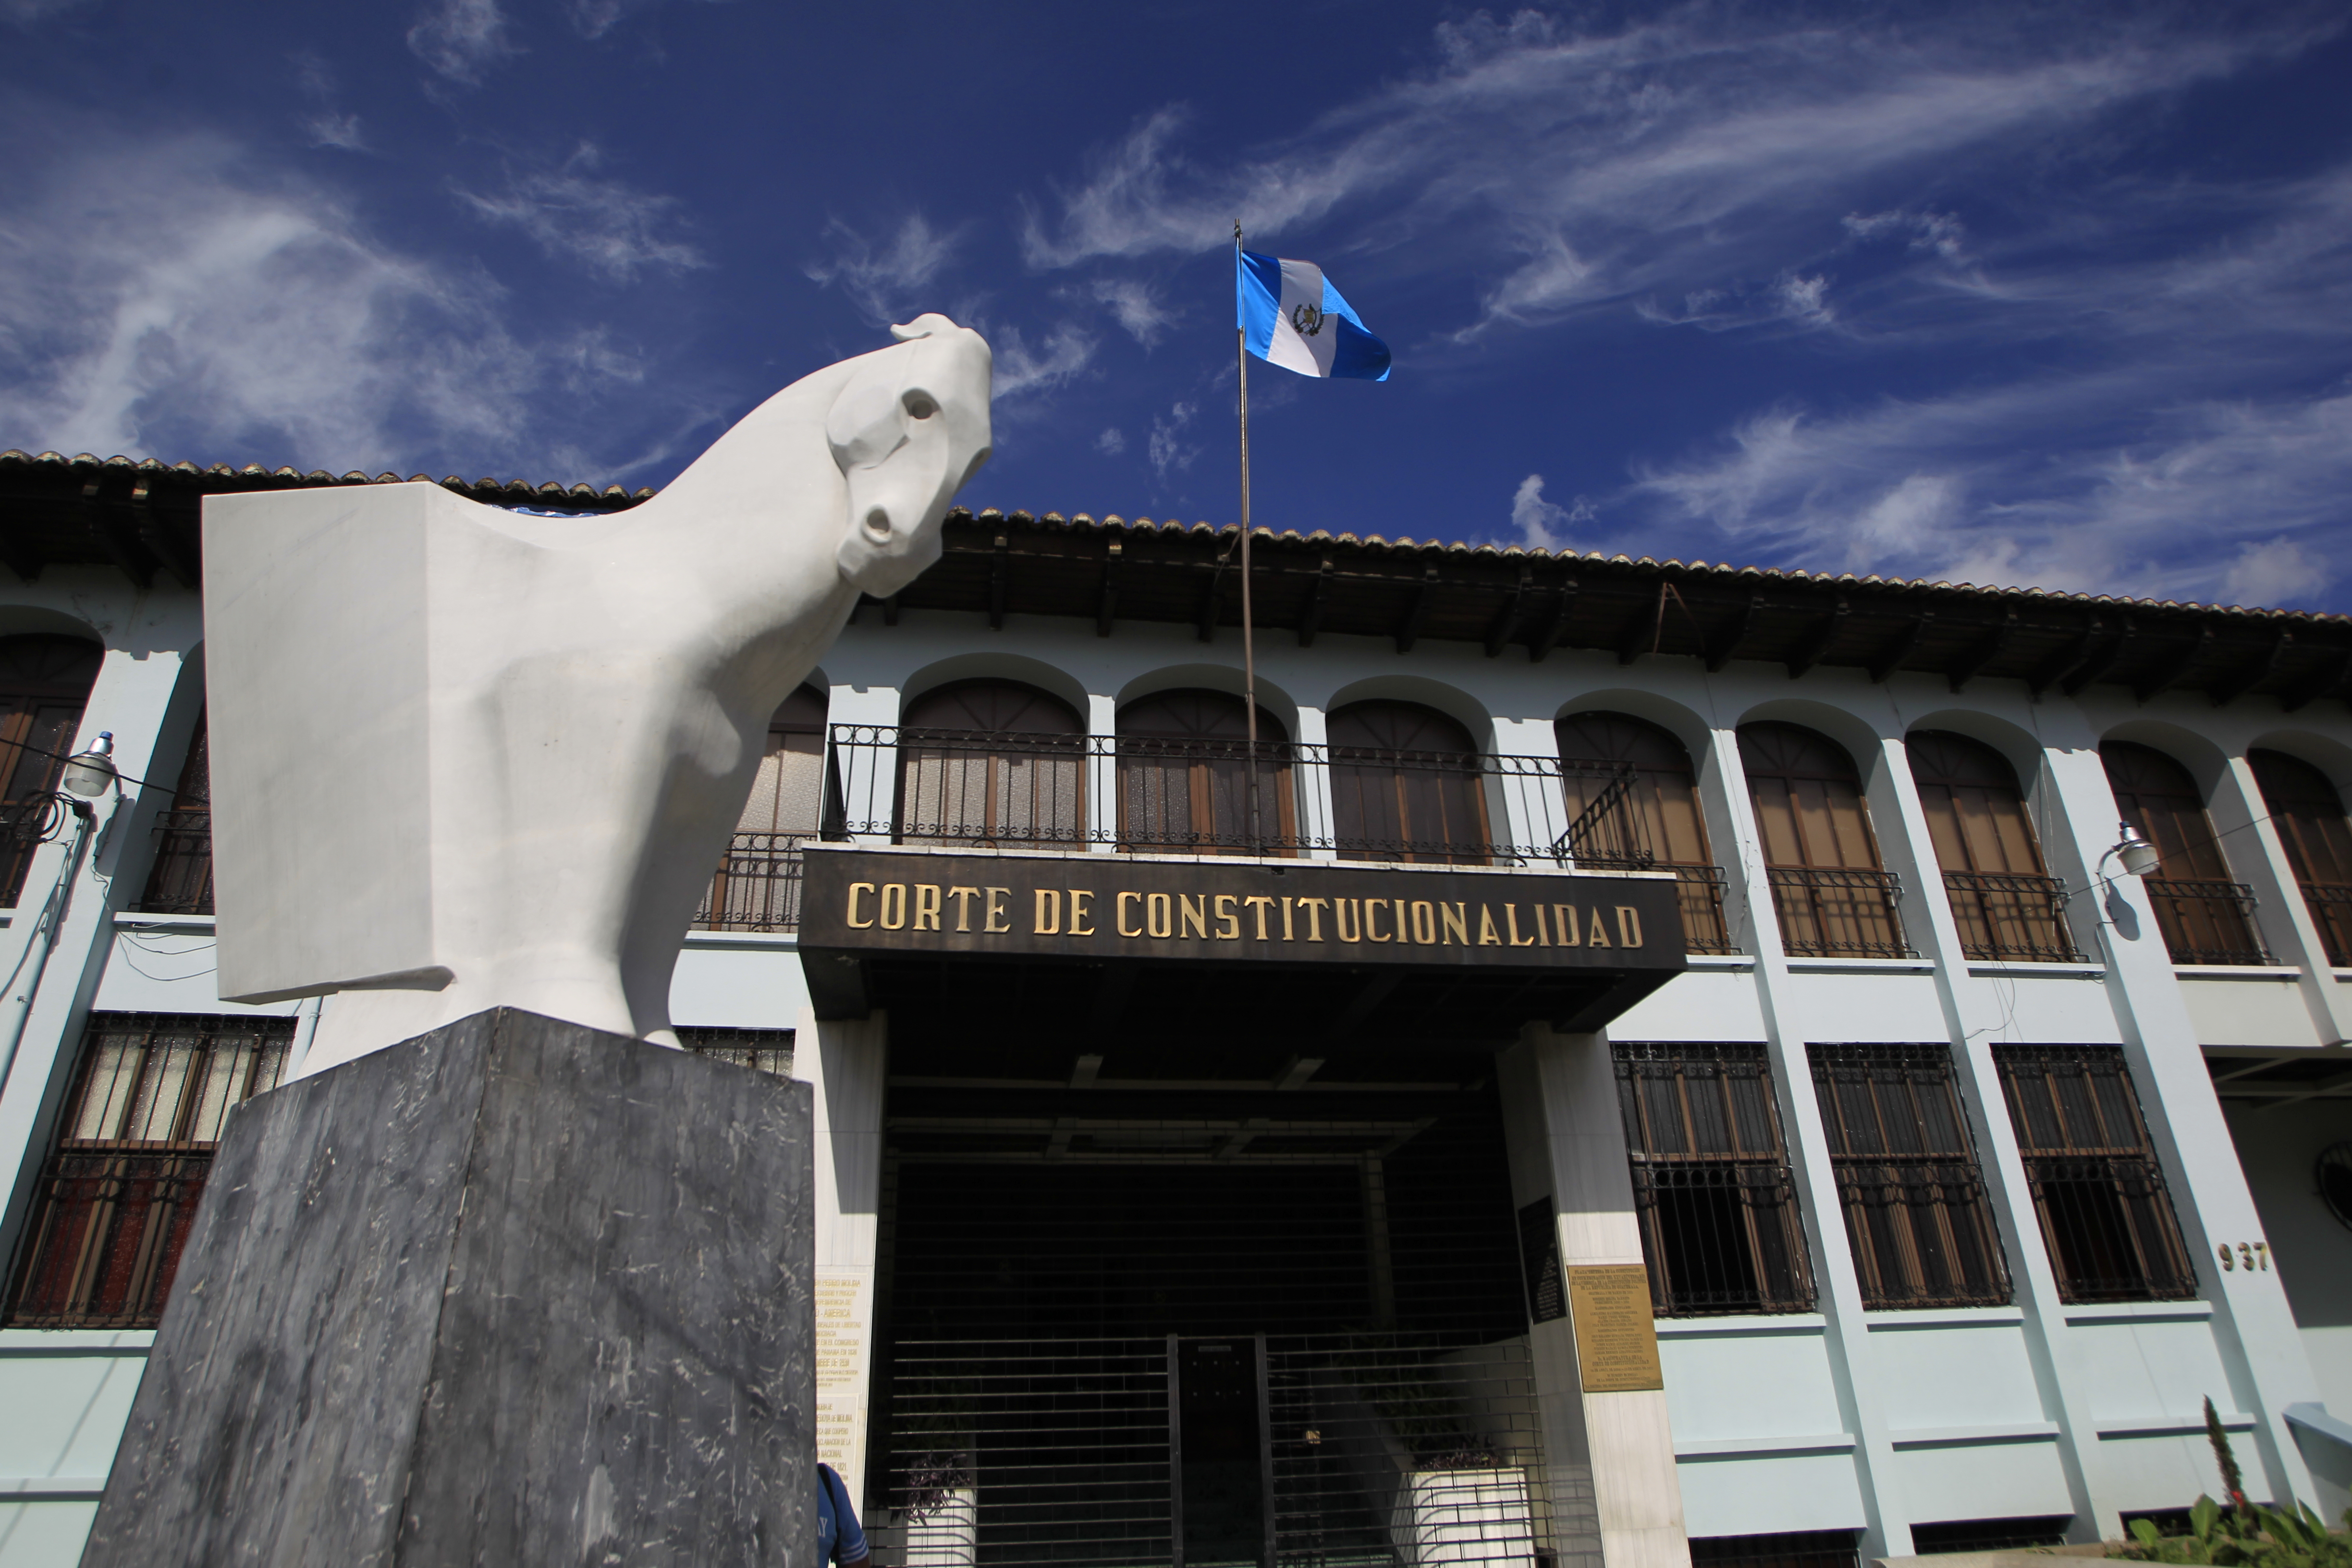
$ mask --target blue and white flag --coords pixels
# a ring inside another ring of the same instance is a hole
[[[1387,380],[1390,374],[1391,354],[1387,344],[1366,330],[1360,319],[1314,263],[1237,251],[1237,318],[1249,351],[1268,362],[1307,376]]]

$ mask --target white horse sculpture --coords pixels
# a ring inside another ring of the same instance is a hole
[[[616,514],[561,519],[519,515],[423,482],[207,498],[205,514],[206,647],[221,996],[253,1003],[340,992],[301,1069],[309,1073],[493,1006],[511,1006],[672,1045],[667,1003],[676,955],[756,777],[771,715],[835,638],[861,592],[888,596],[939,558],[940,521],[954,495],[989,457],[992,354],[981,336],[933,313],[894,330],[898,344],[819,371],[769,398],[651,500]]]

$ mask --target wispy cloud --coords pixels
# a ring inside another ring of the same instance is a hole
[[[1127,439],[1122,430],[1115,426],[1105,428],[1097,438],[1095,445],[1097,451],[1107,456],[1117,456],[1124,453],[1127,446]]]
[[[1199,412],[1196,402],[1178,400],[1165,415],[1155,415],[1147,452],[1156,478],[1164,484],[1172,475],[1188,469],[1203,450],[1199,445],[1183,440],[1183,432],[1191,426]]]
[[[495,0],[439,0],[410,27],[405,38],[412,52],[445,79],[467,86],[478,86],[488,70],[522,49],[510,37],[511,23]]]
[[[1087,291],[1093,303],[1107,308],[1119,325],[1147,350],[1157,343],[1177,318],[1148,281],[1131,278],[1103,278],[1091,280]]]
[[[73,156],[53,163],[49,177],[0,197],[0,422],[9,443],[97,452],[373,470],[463,463],[576,461],[582,478],[614,472],[610,458],[580,444],[604,398],[639,384],[645,373],[633,348],[606,332],[562,330],[525,342],[508,326],[502,292],[478,271],[425,259],[376,238],[334,189],[257,170],[247,149],[215,137],[118,144],[83,130]]]
[[[357,152],[367,151],[357,114],[339,110],[338,85],[331,68],[320,56],[305,50],[293,57],[298,88],[309,107],[299,118],[311,146]]]
[[[804,264],[803,272],[821,286],[838,286],[869,321],[878,324],[907,321],[921,310],[940,308],[926,293],[954,257],[961,237],[956,231],[938,232],[920,213],[906,217],[887,241],[878,244],[838,218],[829,221],[821,235],[831,251],[828,256]]]
[[[1087,369],[1098,349],[1098,339],[1066,322],[1051,330],[1034,347],[1017,326],[982,327],[993,352],[992,395],[1001,402],[1055,390],[1075,380]]]
[[[521,229],[550,256],[574,263],[593,275],[616,283],[633,282],[644,272],[676,272],[708,265],[700,251],[675,232],[683,226],[676,198],[638,190],[621,181],[597,176],[602,159],[598,147],[583,141],[563,163],[553,166],[507,165],[503,188],[487,193],[457,187],[458,200],[480,219]]]

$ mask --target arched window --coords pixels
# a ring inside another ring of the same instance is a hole
[[[1673,871],[1679,880],[1682,921],[1689,951],[1719,953],[1730,951],[1723,913],[1722,875],[1710,853],[1689,753],[1668,731],[1647,721],[1614,712],[1587,712],[1561,719],[1555,728],[1562,761],[1630,765],[1636,778],[1631,805],[1639,817],[1656,868]],[[1566,768],[1562,775],[1568,816],[1576,821],[1609,785],[1605,778]]]
[[[1491,840],[1478,749],[1464,726],[1432,709],[1401,701],[1377,700],[1355,703],[1330,714],[1328,721],[1335,840],[1341,859],[1484,864],[1491,858]]]
[[[156,854],[146,887],[136,908],[143,911],[210,914],[214,912],[210,827],[208,724],[205,710],[201,710],[169,805],[159,816],[156,832]]]
[[[694,923],[703,929],[771,931],[797,927],[803,844],[820,835],[824,805],[824,743],[828,701],[825,692],[805,685],[787,697],[772,717],[760,767],[727,854]]]
[[[1854,763],[1845,750],[1815,731],[1790,723],[1766,721],[1741,726],[1738,736],[1786,952],[1798,956],[1853,955],[1891,957],[1910,955],[1895,908],[1896,882],[1883,869]]]
[[[32,797],[56,791],[104,652],[98,643],[67,636],[38,634],[0,638],[0,820],[14,823],[21,812],[40,809],[30,804]],[[0,902],[12,907],[19,901],[35,846],[12,834],[0,838]]]
[[[2178,761],[2147,745],[2113,740],[2101,745],[2101,756],[2122,817],[2157,846],[2160,858],[2158,875],[2143,881],[2175,963],[2258,965],[2270,962],[2250,919],[2253,903],[2250,889],[2233,880],[2195,780]]]
[[[2063,918],[2063,885],[2048,876],[2014,772],[2005,757],[1985,743],[1954,732],[1921,730],[1906,738],[1906,751],[1966,955],[1970,959],[2074,962],[2080,959]]]
[[[1295,854],[1297,832],[1287,737],[1284,728],[1262,706],[1258,711],[1254,825],[1246,704],[1238,696],[1209,690],[1185,689],[1158,693],[1129,704],[1118,715],[1119,841],[1123,847],[1141,852]]]
[[[1056,847],[1081,843],[1085,836],[1084,774],[1087,728],[1073,708],[1038,689],[1008,680],[977,679],[935,689],[907,705],[899,731],[897,838],[909,844]]]
[[[2248,755],[2268,814],[2290,863],[2331,965],[2352,966],[2352,819],[2348,821],[2339,791],[2316,766],[2289,754],[2273,750],[2253,750]]]

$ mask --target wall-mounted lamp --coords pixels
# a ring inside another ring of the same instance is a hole
[[[2160,854],[2157,847],[2145,837],[2128,822],[2119,824],[2119,841],[2102,857],[2102,865],[2107,858],[2116,858],[2126,874],[2144,878],[2156,872],[2160,867]]]
[[[101,731],[91,747],[68,760],[60,783],[65,791],[85,797],[97,797],[106,793],[110,787],[119,787],[117,768],[111,759],[113,738],[110,731]]]

